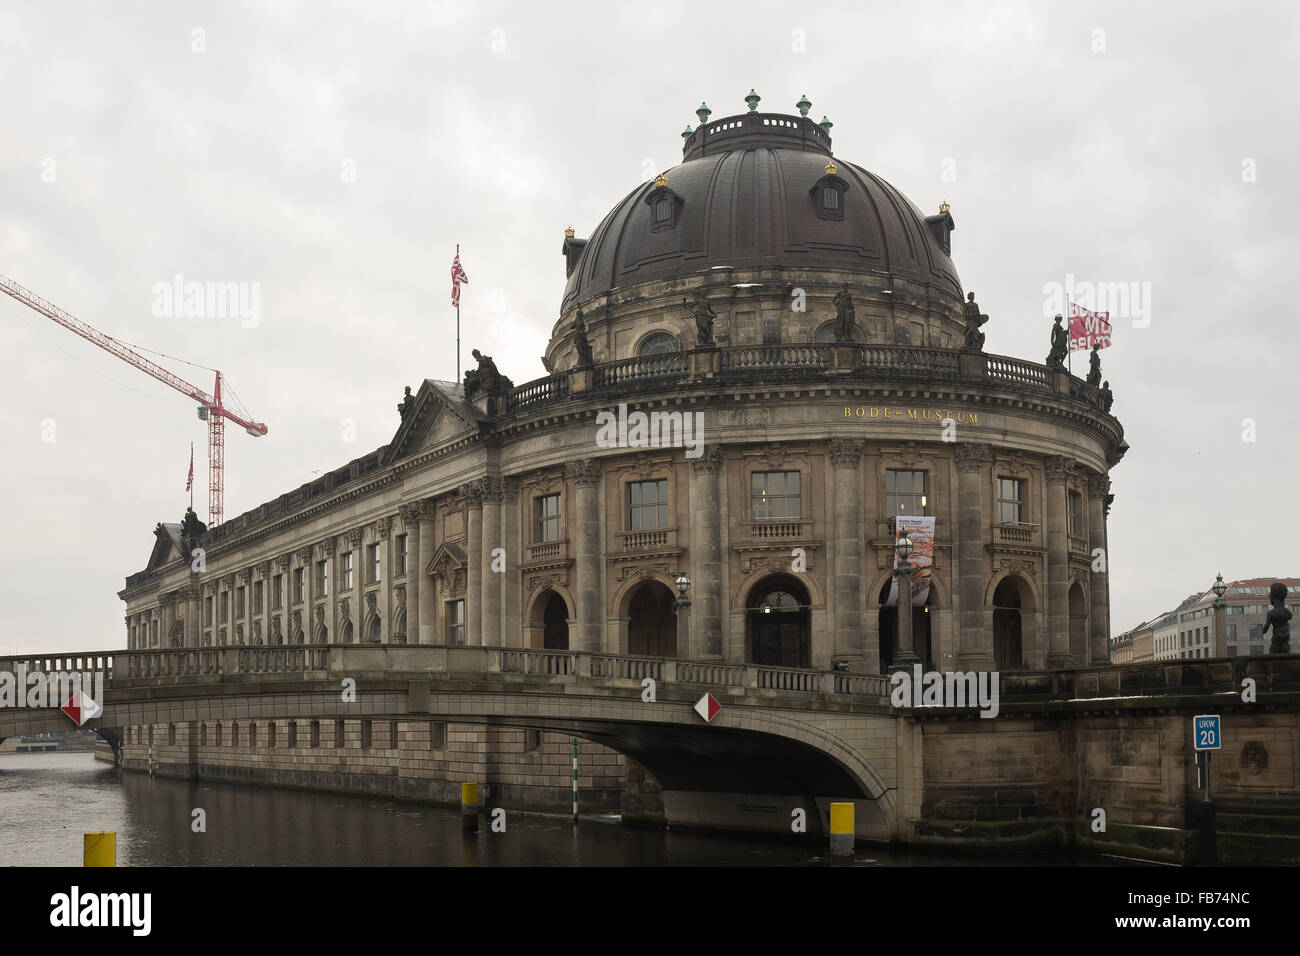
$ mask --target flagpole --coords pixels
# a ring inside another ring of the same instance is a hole
[[[1069,294],[1067,293],[1066,329],[1067,331],[1067,368],[1068,374],[1072,374],[1072,354],[1073,350],[1070,331],[1072,320],[1071,314],[1072,310],[1072,305]]]
[[[457,295],[456,310],[456,376],[455,380],[458,384],[461,380],[460,369],[460,332],[459,309],[459,298]],[[459,242],[456,245],[456,256],[458,262],[459,250]]]
[[[191,456],[189,484],[190,498],[190,510],[193,510],[193,457],[194,453],[193,442],[191,442]]]

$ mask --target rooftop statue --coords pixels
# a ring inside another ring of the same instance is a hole
[[[1289,589],[1281,582],[1274,582],[1270,588],[1269,595],[1271,606],[1262,629],[1262,634],[1267,634],[1271,626],[1273,633],[1269,654],[1291,654],[1289,643],[1290,639],[1289,624],[1293,614],[1285,605]]]
[[[1103,411],[1109,413],[1113,403],[1113,395],[1110,389],[1108,381],[1102,383],[1100,391]]]
[[[578,358],[576,366],[580,368],[592,366],[594,362],[593,351],[587,333],[587,329],[582,311],[578,309],[574,323],[574,343]]]
[[[1087,378],[1087,384],[1096,387],[1100,386],[1102,381],[1101,374],[1101,368],[1099,354],[1100,344],[1095,344],[1092,349],[1089,361],[1089,372]]]
[[[207,531],[206,526],[197,516],[191,507],[187,509],[182,521],[180,534],[181,538],[181,544],[186,560],[189,560],[191,552],[197,547],[202,535]]]
[[[847,283],[836,295],[833,300],[836,310],[835,339],[837,343],[851,343],[856,341],[856,316],[853,302]]]
[[[1065,371],[1065,360],[1068,354],[1068,333],[1062,325],[1063,316],[1059,314],[1055,316],[1055,323],[1051,331],[1051,344],[1046,363],[1049,368]]]
[[[477,369],[465,371],[464,394],[467,401],[481,392],[490,395],[499,395],[513,387],[513,382],[499,372],[491,356],[484,355],[475,348],[471,353],[478,363]]]
[[[975,301],[974,292],[969,292],[968,300],[964,307],[964,315],[966,323],[966,332],[963,347],[968,349],[983,350],[986,334],[979,329],[989,320],[988,315],[980,313],[979,308]]]
[[[410,386],[406,386],[403,399],[397,406],[400,418],[404,420],[408,413],[413,402],[413,398]]]
[[[714,345],[714,322],[717,316],[713,309],[702,299],[697,300],[684,300],[684,304],[693,315],[696,323],[697,339],[697,346],[702,347]]]

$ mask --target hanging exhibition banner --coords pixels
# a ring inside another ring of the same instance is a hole
[[[909,560],[913,568],[911,579],[912,606],[924,606],[928,599],[933,562],[935,520],[934,516],[899,516],[895,517],[896,542],[901,531],[905,530],[912,543],[913,549]],[[896,576],[891,583],[887,605],[896,606],[898,602],[898,579]],[[897,570],[901,563],[895,550],[894,566]]]

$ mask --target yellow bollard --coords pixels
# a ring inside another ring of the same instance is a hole
[[[116,867],[116,831],[103,831],[101,832],[84,832],[83,837],[83,866],[88,867]]]
[[[476,782],[461,783],[461,806],[462,828],[467,831],[478,831],[478,786]]]
[[[830,808],[830,844],[832,856],[852,856],[854,852],[855,832],[854,812],[855,808],[853,803],[831,803]]]

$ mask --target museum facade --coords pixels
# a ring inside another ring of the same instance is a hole
[[[946,204],[927,216],[882,178],[832,154],[828,124],[801,114],[746,112],[686,130],[682,163],[630,191],[584,240],[568,229],[561,245],[568,282],[543,359],[546,375],[517,386],[485,355],[460,383],[426,380],[399,405],[397,430],[389,444],[209,530],[197,523],[159,524],[149,564],[122,589],[129,647],[363,643],[472,644],[881,673],[895,656],[895,610],[888,602],[898,515],[934,518],[929,594],[913,613],[913,648],[935,669],[1019,670],[1104,663],[1110,646],[1106,554],[1110,471],[1127,449],[1108,391],[1067,373],[1055,348],[1048,364],[986,353],[974,296],[965,294],[950,256],[955,222]],[[681,571],[686,572],[689,610],[675,609]]]

